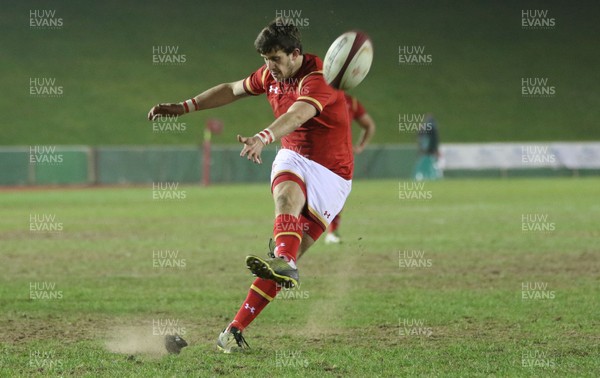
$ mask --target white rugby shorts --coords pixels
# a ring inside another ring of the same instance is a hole
[[[329,224],[342,209],[351,190],[352,180],[346,180],[323,166],[289,149],[280,149],[277,154],[272,166],[271,175],[271,185],[276,177],[283,173],[290,173],[296,176],[302,180],[306,187],[308,215],[314,220],[320,222],[325,230]]]

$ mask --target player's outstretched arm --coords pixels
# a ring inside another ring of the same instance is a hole
[[[279,139],[289,134],[294,131],[299,127],[310,119],[317,115],[317,111],[315,107],[305,102],[297,101],[289,108],[287,112],[279,117],[268,127],[274,135],[275,140]]]
[[[361,153],[374,135],[376,126],[374,121],[371,116],[367,112],[357,119],[359,126],[363,129],[361,135],[357,144],[354,148],[354,152],[357,154]]]
[[[261,152],[265,145],[271,143],[292,132],[318,113],[313,106],[306,103],[298,101],[291,106],[286,113],[277,118],[270,126],[252,137],[244,137],[240,135],[237,136],[239,142],[243,144],[244,146],[240,154],[242,157],[246,156],[248,160],[251,160],[256,163],[261,164]]]
[[[182,115],[192,111],[202,110],[214,108],[226,105],[240,98],[248,96],[243,87],[243,80],[231,83],[225,83],[217,85],[188,100],[178,103],[165,103],[156,105],[148,112],[148,119],[153,120],[160,115]]]

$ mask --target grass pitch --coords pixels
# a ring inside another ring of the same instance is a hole
[[[598,178],[578,179],[490,180],[450,180],[420,185],[390,181],[356,181],[340,227],[344,244],[330,247],[320,242],[300,261],[300,288],[281,294],[244,333],[252,349],[246,354],[226,355],[216,352],[215,339],[238,309],[252,280],[243,263],[246,253],[265,253],[272,226],[272,206],[268,184],[206,187],[179,187],[171,196],[155,195],[151,188],[6,191],[0,194],[1,283],[0,288],[0,375],[9,376],[315,376],[596,376],[600,368],[598,293],[600,234]],[[178,332],[191,344],[178,355],[166,355],[160,343],[160,334]]]

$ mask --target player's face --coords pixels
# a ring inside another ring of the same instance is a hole
[[[282,50],[273,51],[266,54],[261,54],[271,74],[276,81],[281,81],[292,77],[296,70],[296,66],[297,60],[300,55],[299,50],[295,49],[291,54],[287,54]]]

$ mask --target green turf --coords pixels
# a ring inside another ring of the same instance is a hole
[[[252,279],[242,263],[247,253],[264,253],[272,224],[272,207],[268,185],[218,186],[209,188],[185,187],[185,200],[152,200],[152,188],[7,191],[0,196],[0,238],[2,242],[0,288],[0,376],[257,376],[554,376],[593,377],[600,369],[598,294],[600,231],[598,196],[599,179],[446,180],[411,189],[430,199],[400,200],[398,181],[357,181],[344,214],[341,232],[345,243],[339,246],[316,245],[300,262],[301,286],[274,301],[245,332],[252,349],[245,355],[226,355],[216,352],[214,339],[238,309]],[[164,355],[152,335],[154,322],[168,322],[191,343],[179,356]],[[52,217],[63,229],[54,233],[29,231],[31,215]],[[179,268],[153,268],[153,254],[157,250],[178,251]],[[532,224],[552,224],[551,231],[522,231],[522,215],[548,216]],[[29,299],[32,283],[36,295],[60,295],[54,299]],[[527,294],[552,296],[546,299],[522,299]],[[548,286],[523,292],[522,284]],[[403,267],[408,263],[423,263],[422,267]],[[55,284],[54,289],[39,289],[44,284]]]
[[[157,2],[136,3],[111,0],[99,2],[47,2],[32,0],[5,3],[1,13],[0,39],[2,47],[0,86],[5,100],[0,102],[0,110],[10,127],[3,128],[2,145],[107,144],[185,144],[201,142],[205,120],[214,117],[224,120],[225,132],[214,140],[218,143],[236,143],[236,133],[254,133],[272,122],[272,112],[265,98],[248,99],[225,108],[184,117],[186,132],[155,133],[145,117],[150,107],[159,102],[182,101],[217,83],[242,79],[263,64],[251,45],[259,31],[280,10],[297,10],[310,24],[302,30],[305,50],[323,56],[331,42],[345,30],[364,29],[374,41],[375,60],[367,79],[351,93],[359,97],[379,126],[373,143],[413,143],[414,133],[399,132],[398,115],[433,112],[439,121],[442,141],[597,140],[600,136],[599,82],[597,36],[600,32],[598,18],[600,7],[595,2],[582,2],[574,6],[565,2],[396,1],[372,2],[360,0],[332,1],[203,1],[179,0],[176,6]],[[524,77],[547,78],[557,91],[553,98],[522,98],[520,80]],[[557,25],[551,30],[521,30],[521,12],[525,9],[547,10]],[[65,94],[58,98],[36,98],[29,95],[29,78],[55,78]],[[30,10],[54,10],[65,24],[59,30],[34,30],[29,27]],[[186,57],[185,65],[157,66],[152,64],[152,48],[157,45],[178,47]],[[421,46],[432,58],[431,66],[406,66],[399,64],[399,46]]]

